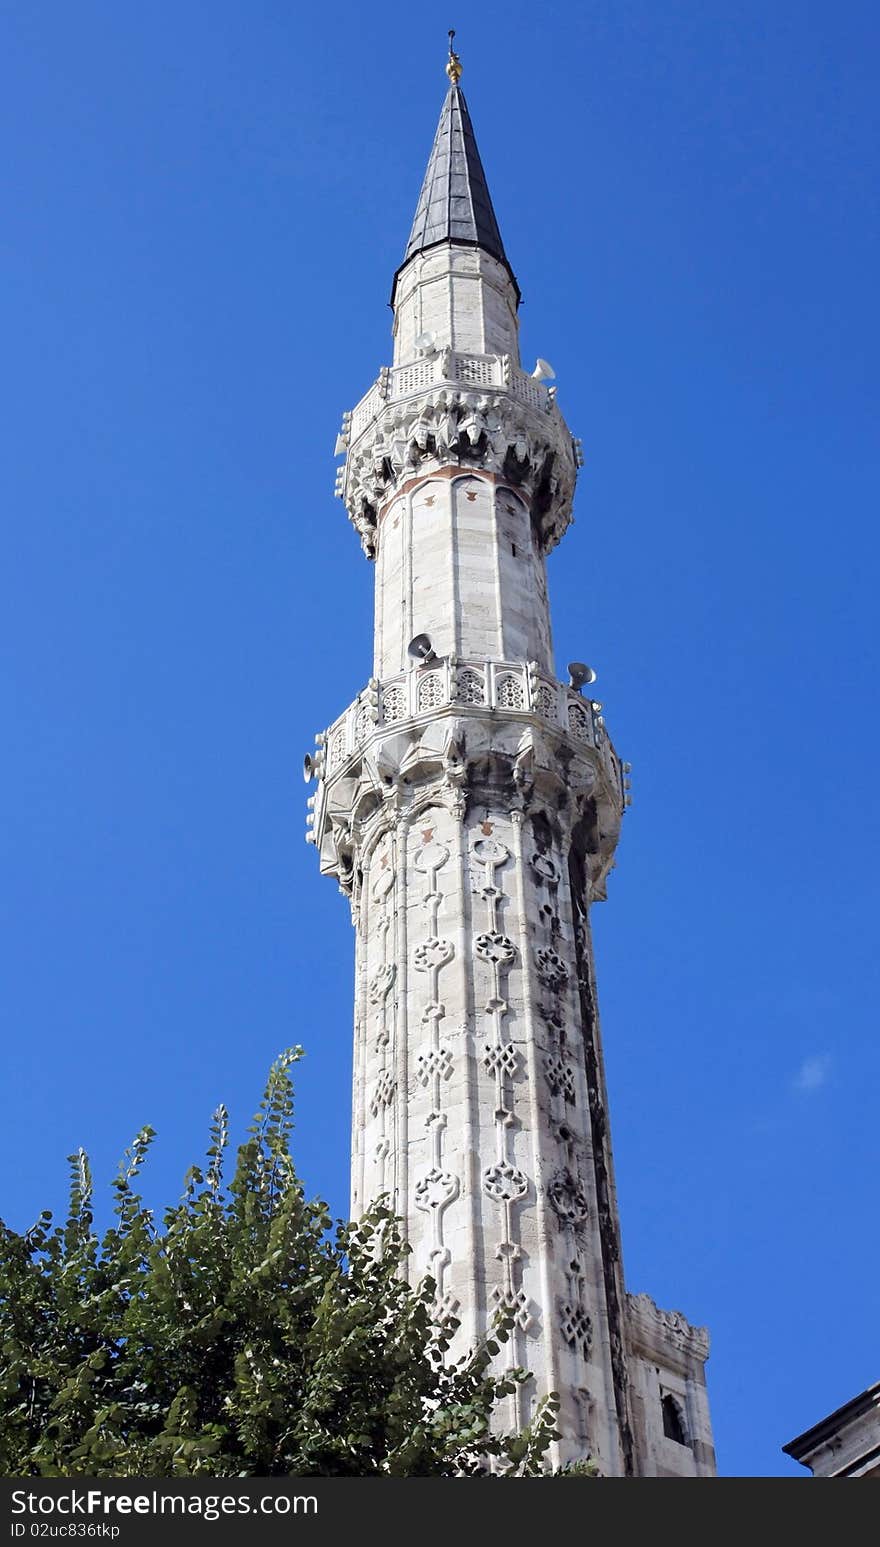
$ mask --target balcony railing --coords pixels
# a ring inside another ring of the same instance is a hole
[[[444,350],[405,366],[384,369],[375,383],[352,411],[349,432],[349,443],[354,442],[385,404],[400,401],[433,385],[446,385],[477,389],[488,388],[508,391],[538,412],[550,412],[554,398],[546,386],[514,365],[508,356],[467,355]]]
[[[380,681],[374,679],[323,736],[324,778],[333,778],[374,734],[393,726],[429,717],[445,707],[500,710],[507,714],[539,719],[599,752],[609,780],[624,801],[622,769],[606,731],[598,705],[526,663],[438,658],[434,662]]]

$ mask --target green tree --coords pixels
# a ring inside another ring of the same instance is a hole
[[[289,1153],[294,1101],[290,1069],[302,1052],[295,1048],[277,1059],[228,1187],[223,1178],[229,1128],[224,1107],[213,1116],[206,1165],[189,1170],[183,1195],[158,1224],[135,1188],[154,1133],[145,1127],[134,1140],[115,1181],[115,1222],[100,1239],[93,1226],[91,1173],[84,1151],[72,1157],[69,1218],[54,1229],[48,1212],[23,1236],[0,1224],[0,1467],[5,1476],[245,1475],[463,1475],[491,1469],[507,1476],[539,1474],[553,1436],[558,1401],[545,1398],[525,1432],[499,1435],[492,1426],[498,1403],[528,1377],[524,1371],[495,1376],[490,1365],[511,1328],[502,1321],[481,1345],[454,1361],[447,1357],[455,1325],[435,1319],[432,1281],[410,1287],[399,1271],[408,1249],[394,1214],[379,1204],[357,1223],[332,1227],[325,1203],[307,1200]]]

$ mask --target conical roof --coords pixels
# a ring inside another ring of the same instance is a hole
[[[519,298],[519,288],[505,252],[464,95],[459,86],[454,82],[448,92],[442,109],[401,269],[417,253],[446,242],[482,248],[503,263],[510,274]]]

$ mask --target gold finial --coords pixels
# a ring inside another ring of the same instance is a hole
[[[455,29],[449,29],[449,55],[446,67],[446,72],[453,86],[457,84],[462,74],[462,67],[460,59],[453,49],[453,42],[455,35]]]

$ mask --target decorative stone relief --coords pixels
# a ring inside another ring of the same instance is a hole
[[[515,1102],[513,1081],[520,1064],[519,1054],[507,1040],[504,1025],[509,1006],[502,986],[502,973],[507,973],[517,954],[512,941],[499,926],[499,911],[505,895],[500,873],[510,859],[510,850],[495,838],[491,821],[482,823],[470,851],[478,872],[476,891],[485,902],[488,916],[487,928],[473,939],[475,958],[485,963],[491,971],[491,988],[484,1008],[492,1032],[484,1044],[482,1062],[495,1083],[496,1162],[483,1171],[482,1183],[485,1194],[503,1210],[503,1235],[496,1247],[496,1256],[503,1266],[503,1283],[492,1292],[506,1304],[525,1306],[519,1326],[531,1325],[532,1316],[528,1301],[517,1278],[521,1249],[515,1238],[513,1208],[527,1196],[530,1183],[509,1152]],[[508,1361],[515,1363],[513,1347],[508,1348]]]
[[[456,1197],[459,1185],[457,1177],[447,1171],[435,1167],[416,1182],[415,1193],[416,1207],[427,1212],[433,1211],[438,1213]]]
[[[579,1303],[573,1304],[565,1300],[560,1306],[560,1323],[562,1334],[568,1344],[572,1346],[580,1346],[585,1358],[589,1357],[589,1352],[592,1339],[592,1323],[590,1317]]]
[[[488,1073],[495,1075],[502,1073],[507,1075],[511,1078],[515,1077],[521,1064],[521,1056],[510,1044],[500,1045],[487,1043],[484,1048],[483,1063]]]
[[[554,1095],[558,1094],[563,1096],[566,1101],[573,1102],[575,1098],[575,1083],[572,1068],[561,1056],[550,1055],[545,1058],[544,1065],[546,1075],[549,1086]]]
[[[569,1264],[566,1276],[568,1283],[568,1295],[560,1302],[559,1311],[560,1328],[564,1339],[573,1348],[579,1349],[584,1359],[589,1359],[592,1337],[592,1322],[585,1305],[585,1291],[583,1271],[578,1260],[574,1258]]]
[[[381,847],[377,847],[371,863],[372,878],[370,891],[373,898],[377,902],[385,899],[394,887],[394,880],[393,855],[390,843],[386,840]]]
[[[485,694],[484,681],[482,675],[471,669],[462,669],[457,674],[456,679],[455,698],[459,703],[479,705],[485,703]]]
[[[440,672],[433,672],[421,678],[418,685],[417,698],[418,711],[422,712],[437,707],[445,701],[444,681]]]
[[[556,1174],[549,1183],[547,1190],[549,1201],[560,1220],[567,1225],[579,1225],[586,1219],[588,1212],[588,1204],[585,1190],[581,1182],[566,1168]]]
[[[494,931],[477,935],[474,942],[475,951],[478,956],[499,966],[509,965],[514,959],[516,952],[512,941],[505,935]]]
[[[357,710],[355,720],[355,739],[359,744],[365,739],[371,729],[374,722],[374,716],[371,706],[367,703],[362,703]]]
[[[404,718],[407,710],[406,695],[402,686],[392,686],[384,690],[382,697],[382,718],[384,724],[392,724]]]
[[[455,1319],[460,1308],[460,1303],[458,1299],[452,1292],[447,1290],[445,1293],[436,1295],[434,1301],[434,1315],[438,1323],[443,1324]]]
[[[551,948],[546,948],[536,952],[536,961],[538,973],[543,982],[553,990],[558,990],[568,979],[568,967],[557,951]]]
[[[534,702],[538,713],[544,718],[550,721],[556,721],[558,717],[558,693],[545,684],[541,684],[537,689]]]
[[[497,1202],[508,1204],[518,1201],[525,1197],[528,1191],[528,1180],[520,1169],[506,1161],[499,1161],[484,1172],[483,1179],[484,1189],[488,1196]]]
[[[415,1070],[417,1082],[431,1091],[431,1108],[426,1119],[431,1144],[432,1166],[416,1183],[414,1195],[416,1207],[431,1216],[430,1270],[436,1283],[438,1300],[445,1303],[444,1274],[451,1261],[451,1254],[445,1242],[443,1216],[446,1209],[459,1194],[459,1178],[444,1165],[443,1154],[446,1119],[442,1106],[442,1084],[452,1073],[453,1061],[449,1049],[440,1043],[440,1022],[445,1018],[445,1010],[439,996],[439,975],[454,957],[453,943],[439,935],[439,912],[443,898],[438,879],[439,873],[449,861],[449,849],[445,844],[435,841],[435,826],[427,825],[421,828],[421,839],[413,858],[413,869],[426,880],[421,905],[425,912],[428,932],[426,938],[416,945],[413,955],[414,968],[429,977],[429,997],[421,1012],[421,1023],[428,1031],[429,1043],[416,1056]],[[441,680],[438,673],[420,683],[419,694],[428,682]]]
[[[567,716],[570,733],[578,740],[589,743],[593,738],[590,718],[586,709],[579,705],[570,702]]]
[[[393,985],[396,970],[394,964],[391,963],[378,968],[371,979],[368,990],[368,995],[371,1003],[378,1006],[388,995]]]
[[[436,889],[436,872],[444,866],[449,858],[449,848],[444,844],[436,841],[434,837],[434,826],[421,826],[421,845],[415,852],[414,866],[418,873],[429,876],[431,880],[431,889],[426,895],[426,907],[428,900],[440,896]],[[434,922],[434,932],[436,932],[436,916]],[[423,822],[428,818],[422,817]]]
[[[531,503],[544,553],[555,545],[570,522],[576,467],[570,434],[554,404],[548,412],[519,400],[514,393],[485,387],[472,392],[465,387],[424,385],[423,391],[400,402],[385,405],[379,397],[348,453],[337,486],[369,557],[376,553],[378,511],[391,500],[396,487],[421,466],[478,464],[482,468],[517,485]]]
[[[389,1105],[394,1098],[395,1082],[393,1077],[387,1070],[383,1070],[378,1077],[371,1100],[370,1105],[373,1115],[377,1116],[381,1107]]]
[[[537,851],[532,857],[531,863],[536,874],[543,882],[552,887],[558,885],[559,879],[559,870],[557,864],[550,856]]]
[[[451,960],[455,950],[449,940],[433,936],[416,946],[414,953],[414,963],[416,970],[424,972],[435,972]]]
[[[535,1319],[532,1313],[530,1300],[524,1290],[515,1290],[495,1286],[492,1291],[492,1301],[497,1308],[513,1314],[514,1320],[523,1332],[528,1332],[534,1325]]]
[[[453,1064],[451,1052],[444,1047],[430,1049],[418,1055],[416,1063],[417,1078],[422,1085],[426,1086],[434,1076],[444,1079],[448,1078],[452,1071]]]
[[[369,1107],[380,1131],[374,1154],[374,1184],[377,1194],[387,1191],[386,1168],[392,1149],[389,1136],[392,1118],[388,1111],[395,1094],[393,1035],[395,1009],[392,994],[396,971],[389,940],[392,924],[391,901],[395,883],[394,845],[391,833],[385,833],[377,842],[371,854],[367,882],[369,903],[368,910],[372,926],[369,937],[369,950],[375,964],[367,985],[367,998],[372,1010],[370,1022],[375,1028],[374,1043],[380,1066]]]
[[[331,735],[328,751],[328,765],[331,772],[344,760],[345,750],[345,729],[341,727]]]
[[[525,706],[522,680],[507,674],[496,682],[496,704],[501,707],[517,710],[522,710]]]

